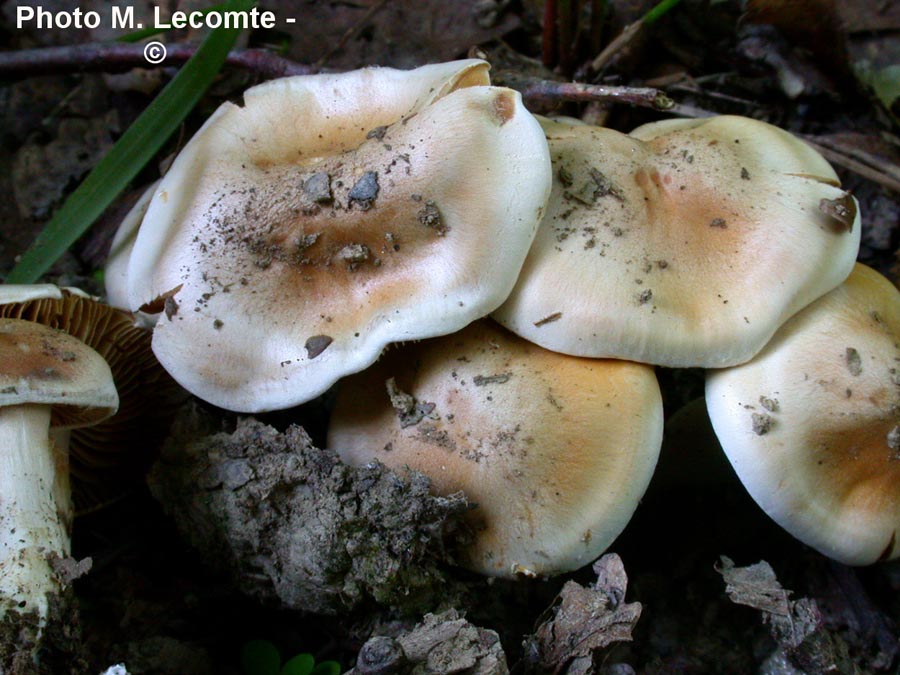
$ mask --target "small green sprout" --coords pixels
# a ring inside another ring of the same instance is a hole
[[[272,642],[265,640],[252,640],[244,644],[241,659],[242,667],[245,675],[340,675],[341,669],[339,664],[334,661],[325,661],[316,665],[313,655],[307,653],[301,653],[289,659],[282,665],[280,652]]]

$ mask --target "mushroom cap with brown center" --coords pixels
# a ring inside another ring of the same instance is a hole
[[[321,394],[340,377],[372,364],[387,343],[449,333],[494,310],[511,290],[543,212],[549,189],[550,164],[542,131],[515,91],[484,86],[486,74],[483,62],[469,61],[440,69],[443,78],[422,89],[423,73],[377,69],[277,81],[246,91],[243,106],[224,105],[184,149],[158,187],[138,233],[127,273],[131,308],[166,307],[154,331],[153,348],[163,365],[187,390],[219,406],[244,412],[290,407]]]
[[[52,406],[51,427],[72,428],[94,424],[112,415],[118,407],[118,398],[109,367],[99,354],[79,340],[61,331],[31,322],[15,319],[0,319],[0,407],[28,404]]]
[[[709,373],[706,396],[710,417],[719,441],[747,490],[765,512],[795,537],[828,556],[847,564],[864,564],[895,558],[900,554],[896,539],[900,528],[900,293],[889,281],[871,269],[858,263],[848,280],[789,320],[760,354],[744,365]]]
[[[850,272],[858,250],[861,230],[855,199],[839,188],[835,172],[815,151],[783,130],[752,119],[726,116],[702,120],[679,120],[645,125],[626,135],[603,127],[543,121],[554,167],[553,189],[546,214],[512,295],[493,316],[509,329],[545,347],[574,355],[621,358],[674,367],[719,367],[744,362],[763,347],[781,322],[844,280]]]
[[[376,459],[397,470],[409,467],[428,475],[438,495],[462,491],[475,506],[469,517],[476,540],[462,552],[464,565],[492,576],[550,575],[578,568],[595,559],[625,527],[647,486],[657,459],[662,437],[662,402],[652,367],[623,361],[585,359],[549,352],[484,319],[453,335],[393,348],[374,366],[341,382],[329,432],[329,445],[351,464],[360,465]]]
[[[74,478],[74,495],[76,510],[80,512],[110,501],[139,483],[157,452],[176,408],[187,396],[159,364],[151,349],[149,331],[136,327],[131,313],[111,307],[72,289],[61,289],[53,285],[0,285],[0,318],[18,319],[38,323],[71,335],[95,350],[109,364],[119,396],[120,405],[115,415],[99,424],[77,429],[69,439],[70,471]]]

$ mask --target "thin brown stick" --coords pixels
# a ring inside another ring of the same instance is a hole
[[[495,79],[499,83],[519,91],[527,103],[535,104],[565,101],[576,102],[589,102],[600,101],[627,104],[650,108],[660,111],[671,111],[676,104],[660,90],[643,87],[631,87],[596,85],[574,82],[562,82],[529,78],[507,71],[500,71]]]
[[[82,72],[123,72],[136,67],[153,68],[168,66],[184,63],[195,53],[197,47],[193,45],[175,44],[167,46],[167,56],[163,63],[156,65],[149,64],[144,57],[143,44],[89,43],[78,45],[0,52],[0,79],[18,79],[42,75],[66,74]],[[226,59],[226,65],[247,70],[265,78],[272,78],[316,72],[316,68],[286,59],[266,50],[255,49],[233,50]]]
[[[316,64],[316,68],[321,69],[332,55],[339,51],[356,35],[363,29],[370,19],[386,5],[389,0],[379,0],[373,4],[357,22],[346,31],[338,41],[327,53],[322,56]]]
[[[900,194],[900,180],[896,179],[885,169],[875,166],[870,166],[849,156],[843,152],[834,150],[814,141],[808,137],[803,138],[830,162],[855,173],[864,178],[895,192]]]

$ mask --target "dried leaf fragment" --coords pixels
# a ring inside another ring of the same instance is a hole
[[[614,643],[632,640],[632,632],[641,614],[642,607],[640,603],[623,603],[627,585],[627,576],[621,558],[615,554],[607,554],[594,563],[593,570],[598,576],[597,582],[591,587],[585,587],[573,581],[567,582],[558,596],[552,616],[540,625],[533,636],[528,637],[530,657],[541,671],[555,674],[566,672],[567,666],[577,659],[583,659]]]

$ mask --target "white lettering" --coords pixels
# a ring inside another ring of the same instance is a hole
[[[17,29],[21,29],[24,23],[31,21],[34,17],[35,12],[33,8],[25,6],[18,6],[16,14],[16,25]]]
[[[33,8],[19,5],[16,12],[16,28],[22,28],[24,24],[32,22],[36,19],[36,28],[43,30],[51,29],[86,28],[93,29],[99,27],[101,20],[99,13],[95,11],[84,12],[81,8],[77,8],[70,12],[64,11],[52,12],[44,9],[40,6]]]
[[[154,9],[154,25],[156,29],[181,29],[188,28],[195,29],[208,28],[215,29],[221,27],[240,30],[265,28],[270,29],[276,26],[275,12],[254,7],[247,11],[208,12],[194,11],[174,11],[168,20],[161,17],[160,9],[157,5]]]
[[[134,24],[134,6],[128,6],[124,8],[112,5],[111,24],[112,29],[118,29],[133,30]]]

